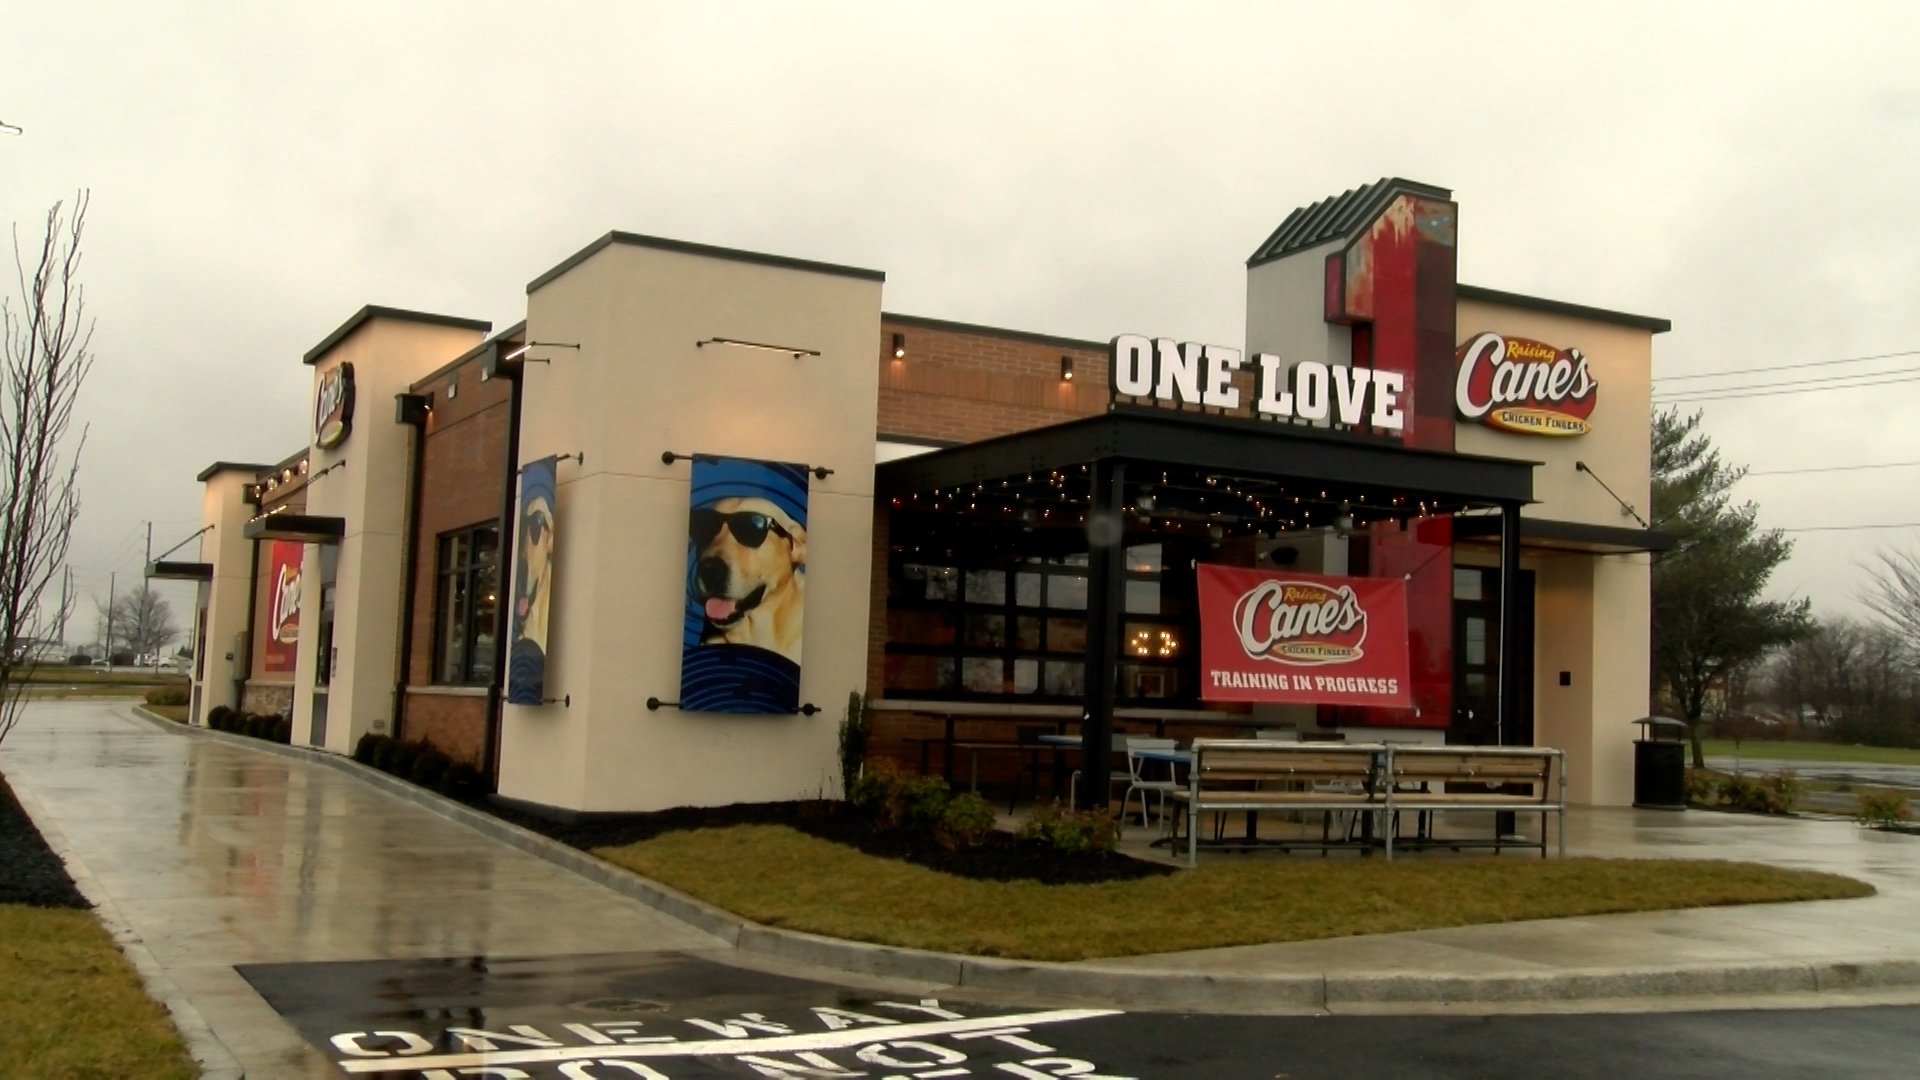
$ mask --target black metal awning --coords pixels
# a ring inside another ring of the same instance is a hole
[[[144,576],[149,579],[183,580],[190,581],[211,581],[213,574],[212,564],[200,562],[155,560],[146,564]]]
[[[1660,552],[1671,549],[1677,541],[1672,535],[1649,529],[1601,526],[1572,522],[1521,517],[1518,541],[1523,549],[1541,549],[1601,555]],[[1455,540],[1466,542],[1499,543],[1501,535],[1501,521],[1496,516],[1457,517],[1453,527]]]
[[[338,544],[344,536],[345,523],[343,518],[283,512],[268,514],[248,521],[244,529],[244,536],[250,540],[278,540],[316,544]]]
[[[1120,407],[1105,414],[884,463],[876,468],[876,493],[898,509],[926,509],[980,518],[1071,523],[1088,506],[1092,466],[1101,462],[1127,462],[1125,511],[1165,522],[1204,522],[1227,528],[1281,531],[1332,524],[1336,515],[1347,514],[1355,526],[1532,502],[1532,462],[1407,448],[1391,442],[1305,426]]]

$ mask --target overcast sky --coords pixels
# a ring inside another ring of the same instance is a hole
[[[276,461],[305,442],[310,382],[301,354],[366,302],[516,323],[527,281],[610,228],[883,269],[887,310],[1098,339],[1127,331],[1239,344],[1244,335],[1244,258],[1292,208],[1389,174],[1452,188],[1460,204],[1462,281],[1672,319],[1675,331],[1656,340],[1656,378],[1920,350],[1920,4],[1649,4],[967,4],[490,3],[168,4],[69,2],[12,5],[0,41],[0,119],[26,131],[0,137],[0,211],[30,237],[52,201],[92,189],[85,271],[99,361],[86,391],[85,511],[71,559],[86,594],[137,578],[148,519],[160,549],[198,528],[198,470],[216,459]],[[1728,457],[1757,471],[1920,461],[1920,382],[1705,403],[1705,427]],[[1767,525],[1790,528],[1920,522],[1920,468],[1749,477],[1741,486]],[[1796,554],[1774,585],[1827,613],[1854,612],[1866,561],[1884,546],[1920,547],[1920,528],[1795,533]],[[1655,384],[1668,391],[1920,367],[1916,355],[1867,364]]]

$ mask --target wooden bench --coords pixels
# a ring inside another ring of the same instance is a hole
[[[1170,796],[1185,805],[1188,864],[1197,865],[1199,816],[1206,813],[1292,811],[1331,813],[1345,811],[1375,815],[1389,861],[1394,853],[1399,813],[1432,814],[1447,811],[1533,812],[1542,815],[1539,844],[1506,839],[1496,830],[1491,839],[1457,838],[1418,841],[1448,847],[1537,847],[1545,858],[1548,813],[1558,815],[1560,856],[1564,857],[1565,781],[1563,752],[1549,748],[1408,746],[1381,744],[1305,744],[1258,740],[1195,739],[1186,789]],[[1284,842],[1273,846],[1333,847],[1323,828],[1322,842]]]
[[[1294,811],[1332,813],[1340,811],[1366,812],[1377,805],[1373,794],[1377,759],[1386,747],[1375,744],[1303,744],[1262,740],[1196,739],[1192,746],[1187,788],[1169,795],[1186,806],[1188,861],[1197,865],[1198,819],[1203,813]],[[1322,843],[1298,845],[1328,847],[1324,829]]]
[[[1536,847],[1546,858],[1548,815],[1556,815],[1560,857],[1565,857],[1565,773],[1563,752],[1551,748],[1388,745],[1376,783],[1383,809],[1390,815],[1400,812],[1482,811],[1536,813],[1541,817],[1538,844],[1502,838],[1497,817],[1494,835],[1488,840],[1453,838],[1420,842],[1451,847]],[[1387,854],[1391,860],[1395,841],[1394,828],[1384,829]]]

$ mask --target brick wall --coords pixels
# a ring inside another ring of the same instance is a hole
[[[485,743],[487,699],[484,695],[455,695],[424,693],[408,693],[405,717],[405,739],[427,742],[456,760],[480,767]]]
[[[879,353],[880,375],[878,426],[879,434],[964,443],[1055,424],[1105,411],[1107,396],[1108,346],[1099,343],[896,315],[883,315]],[[1074,377],[1070,382],[1061,378],[1061,357],[1072,357]],[[898,359],[892,354],[895,334],[903,336],[907,356]]]
[[[433,407],[424,435],[420,501],[414,554],[412,632],[404,679],[408,686],[431,685],[435,680],[434,665],[439,535],[483,523],[499,523],[507,482],[505,472],[511,451],[508,445],[511,383],[504,379],[481,382],[478,356],[415,385],[415,392],[431,393]],[[405,723],[409,739],[419,735],[410,697]],[[503,567],[511,530],[502,528]],[[449,398],[448,389],[457,387],[457,392]]]

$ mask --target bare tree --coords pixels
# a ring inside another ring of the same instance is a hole
[[[64,561],[80,505],[76,475],[87,432],[84,425],[68,439],[77,398],[94,359],[89,347],[94,324],[86,317],[84,291],[79,281],[82,240],[89,196],[82,190],[69,213],[61,202],[48,211],[36,258],[22,252],[18,227],[13,231],[18,295],[0,298],[5,337],[0,358],[0,741],[16,725],[34,657],[23,644],[37,637],[55,636],[65,624],[71,601],[62,591],[57,603],[47,604],[45,595]]]
[[[119,595],[112,600],[111,607],[100,603],[97,619],[97,634],[106,644],[109,659],[122,652],[138,657],[157,653],[181,637],[181,629],[174,616],[169,601],[145,586]]]
[[[1879,566],[1867,568],[1875,574],[1874,582],[1860,594],[1860,600],[1904,637],[1910,648],[1920,648],[1920,554],[1913,551],[1883,551],[1878,554]]]

